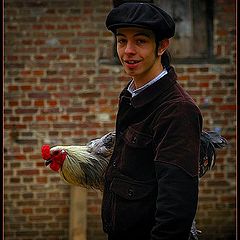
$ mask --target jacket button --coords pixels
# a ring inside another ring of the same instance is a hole
[[[132,142],[133,143],[135,144],[137,140],[137,138],[135,137],[133,137]]]
[[[116,167],[117,163],[116,165],[116,161],[113,161],[113,167]]]
[[[133,189],[129,188],[131,189],[128,189],[128,196],[131,197],[132,197],[134,193]]]

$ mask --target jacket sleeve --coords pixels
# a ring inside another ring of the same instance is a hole
[[[158,195],[156,204],[157,208],[155,217],[156,223],[152,230],[152,240],[172,240],[176,239],[187,240],[189,236],[191,228],[192,223],[195,215],[197,206],[198,190],[198,176],[192,177],[188,175],[188,174],[178,167],[169,164],[161,163],[156,163],[157,174],[158,182]]]
[[[169,106],[167,110],[159,116],[159,120],[154,129],[155,159],[155,166],[158,185],[158,192],[156,206],[155,221],[155,225],[152,230],[151,236],[151,240],[171,240],[176,239],[187,240],[190,232],[192,223],[197,209],[198,193],[198,169],[199,153],[201,126],[202,122],[201,115],[197,107],[191,103],[180,103],[180,104]]]

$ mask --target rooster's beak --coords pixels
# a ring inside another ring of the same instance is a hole
[[[46,160],[45,162],[45,166],[47,166],[53,161],[49,159],[50,160]]]

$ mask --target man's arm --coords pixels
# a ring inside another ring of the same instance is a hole
[[[186,240],[188,239],[197,208],[198,196],[198,167],[199,155],[200,137],[202,122],[201,115],[197,108],[191,103],[186,102],[174,105],[167,109],[159,118],[158,124],[154,127],[155,157],[155,166],[158,185],[158,192],[156,204],[155,225],[152,230],[151,240],[173,240],[177,239]]]

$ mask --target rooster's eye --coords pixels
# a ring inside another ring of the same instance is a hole
[[[60,152],[60,150],[56,150],[58,151],[53,151],[52,155],[58,155]]]

